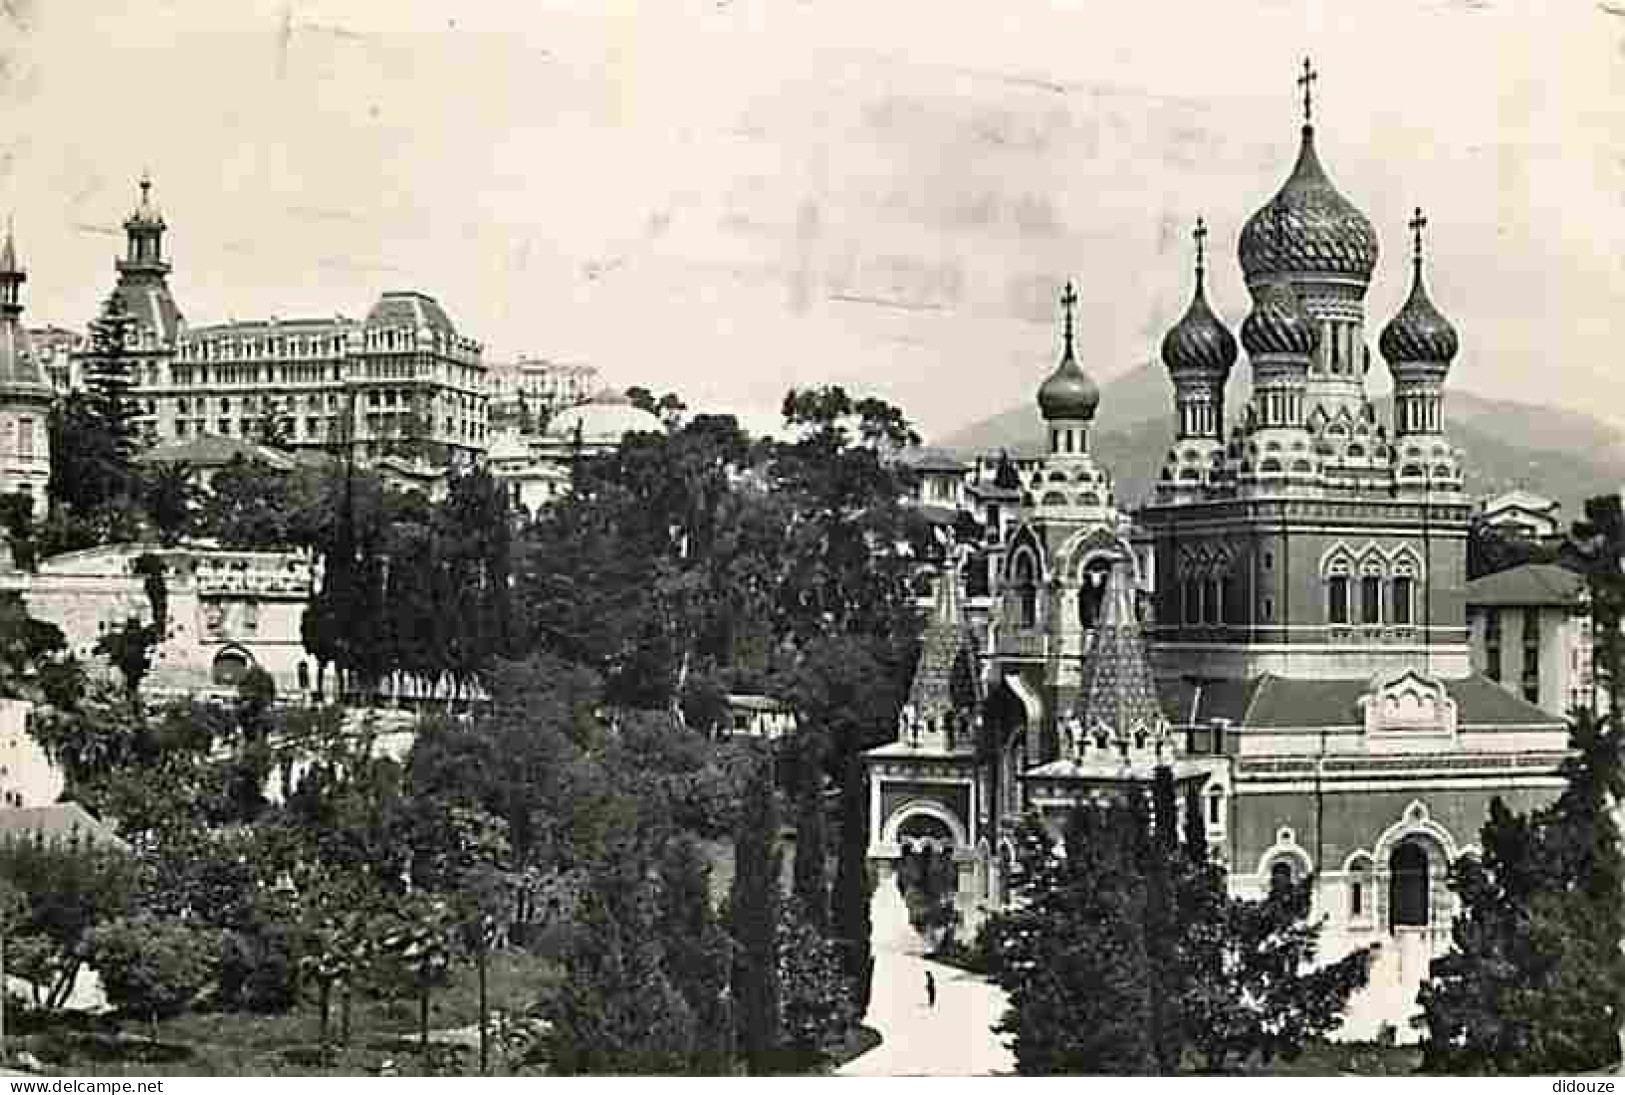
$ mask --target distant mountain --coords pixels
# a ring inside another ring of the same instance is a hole
[[[1625,435],[1602,421],[1581,412],[1479,397],[1457,389],[1447,393],[1446,412],[1452,440],[1467,451],[1467,490],[1474,498],[1522,486],[1561,502],[1565,521],[1581,515],[1585,497],[1619,490],[1625,481]],[[1104,385],[1094,438],[1096,457],[1114,476],[1120,501],[1135,505],[1149,494],[1172,437],[1172,387],[1160,365],[1147,363]],[[1043,452],[1043,426],[1034,404],[996,414],[932,443],[937,447],[964,454],[1008,451],[1017,456]],[[1227,392],[1227,404],[1239,407],[1247,394],[1243,369],[1236,369]],[[1391,422],[1391,399],[1379,399],[1379,417]]]

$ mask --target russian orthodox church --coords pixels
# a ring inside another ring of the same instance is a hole
[[[1192,303],[1160,347],[1172,384],[1174,438],[1153,497],[1131,518],[1116,506],[1109,475],[1091,460],[1088,437],[1100,394],[1078,362],[1067,286],[1061,364],[1037,392],[1049,442],[1046,459],[1022,470],[1019,520],[1004,546],[996,589],[979,612],[940,590],[915,689],[931,692],[935,723],[960,727],[952,736],[912,733],[909,711],[897,741],[871,753],[873,856],[880,868],[879,906],[898,867],[925,846],[959,865],[953,902],[965,926],[1004,903],[1015,823],[1032,810],[1057,827],[1074,804],[1148,785],[1158,766],[1172,768],[1185,809],[1201,808],[1212,853],[1227,866],[1233,893],[1260,895],[1277,879],[1314,875],[1314,916],[1327,918],[1321,953],[1332,959],[1357,946],[1379,945],[1370,987],[1352,1003],[1343,1034],[1369,1038],[1386,1022],[1403,1037],[1431,957],[1447,946],[1456,901],[1445,885],[1448,863],[1473,847],[1495,795],[1520,812],[1541,805],[1561,789],[1567,725],[1472,671],[1465,611],[1465,549],[1472,504],[1463,492],[1463,456],[1449,440],[1444,389],[1460,338],[1426,292],[1421,211],[1412,219],[1411,294],[1376,340],[1394,384],[1393,421],[1382,422],[1364,384],[1371,365],[1363,303],[1380,255],[1374,226],[1332,183],[1317,154],[1307,62],[1300,149],[1288,180],[1241,228],[1237,253],[1252,301],[1238,339],[1250,373],[1250,399],[1232,415],[1223,401],[1239,345],[1206,294],[1206,224],[1198,219]],[[924,670],[952,642],[978,665],[975,690],[943,691]],[[956,590],[960,575],[951,566],[941,584]]]

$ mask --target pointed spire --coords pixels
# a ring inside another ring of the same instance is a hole
[[[1166,733],[1168,723],[1162,711],[1134,603],[1134,592],[1126,561],[1118,560],[1110,567],[1101,621],[1097,628],[1094,646],[1084,664],[1084,677],[1074,712],[1084,734],[1092,735],[1103,728],[1121,743],[1139,731],[1156,737]]]
[[[14,225],[12,216],[7,214],[4,243],[0,247],[0,273],[8,274],[21,272],[16,256],[14,240]]]

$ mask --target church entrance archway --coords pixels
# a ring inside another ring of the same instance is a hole
[[[1418,840],[1404,840],[1394,848],[1389,857],[1390,882],[1389,905],[1391,930],[1406,928],[1427,928],[1430,923],[1430,865],[1428,851]]]
[[[959,886],[955,836],[943,818],[917,812],[905,818],[897,828],[897,842],[900,854],[896,872],[896,884],[906,906],[910,925],[928,945],[934,947],[955,928],[957,920],[956,903]]]

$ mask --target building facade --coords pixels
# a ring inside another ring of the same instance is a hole
[[[1526,539],[1549,540],[1561,536],[1560,503],[1529,491],[1515,490],[1498,495],[1480,499],[1477,505],[1478,518],[1486,525],[1500,532]]]
[[[1428,963],[1447,946],[1455,901],[1446,884],[1449,862],[1473,847],[1495,795],[1516,811],[1539,806],[1560,791],[1568,738],[1565,721],[1474,671],[1467,616],[1465,546],[1472,505],[1462,492],[1463,456],[1449,441],[1444,389],[1459,337],[1425,290],[1421,212],[1412,220],[1411,295],[1376,340],[1394,380],[1394,419],[1381,422],[1365,387],[1371,361],[1363,302],[1380,254],[1374,227],[1333,185],[1319,159],[1307,101],[1297,160],[1282,188],[1241,227],[1237,254],[1253,301],[1237,341],[1205,295],[1206,224],[1196,222],[1196,284],[1190,306],[1161,344],[1173,386],[1173,439],[1154,499],[1131,520],[1115,506],[1110,475],[1092,460],[1089,438],[1099,394],[1075,357],[1069,286],[1061,365],[1038,391],[1048,455],[1014,463],[1020,501],[984,618],[956,607],[962,649],[976,651],[978,692],[944,699],[953,734],[915,732],[906,711],[897,741],[872,753],[874,856],[883,873],[924,840],[931,855],[961,863],[955,905],[969,915],[1005,902],[1015,823],[1034,810],[1055,826],[1071,807],[1111,793],[1142,793],[1159,767],[1185,788],[1182,813],[1201,808],[1212,854],[1226,865],[1233,893],[1263,894],[1276,879],[1314,876],[1314,916],[1326,916],[1325,957],[1376,944],[1371,986],[1352,1003],[1342,1034],[1367,1039],[1388,1022],[1404,1037]],[[1223,391],[1242,349],[1253,379],[1248,405],[1227,409]],[[897,922],[886,885],[878,887],[876,924]]]
[[[304,648],[301,627],[303,613],[316,585],[314,561],[298,553],[254,552],[125,544],[78,551],[41,560],[36,572],[0,572],[0,589],[18,591],[25,599],[31,616],[60,627],[73,653],[91,664],[100,660],[94,649],[103,632],[132,618],[151,624],[152,605],[135,561],[148,554],[163,560],[168,598],[165,636],[157,646],[146,685],[156,692],[233,694],[238,680],[253,665],[270,674],[284,698],[311,693],[316,665]]]
[[[30,332],[20,322],[23,309],[20,290],[27,276],[18,260],[10,226],[0,247],[0,494],[23,494],[32,498],[35,518],[44,518],[50,472],[49,413],[54,394],[38,359]]]
[[[466,462],[484,449],[487,430],[486,372],[479,343],[460,334],[435,298],[414,290],[385,292],[361,321],[346,318],[278,319],[189,327],[170,290],[164,247],[167,224],[152,199],[150,179],[142,178],[137,207],[126,221],[127,255],[117,261],[114,294],[135,321],[129,352],[135,361],[135,395],[147,412],[146,426],[154,442],[188,441],[206,435],[262,441],[274,432],[288,446],[318,448],[353,445],[362,458],[382,457],[393,445],[422,444],[451,462]]]
[[[1593,626],[1585,578],[1558,565],[1526,564],[1471,580],[1466,587],[1467,617],[1472,663],[1476,671],[1552,715],[1566,719],[1581,709],[1598,709],[1593,670]]]

